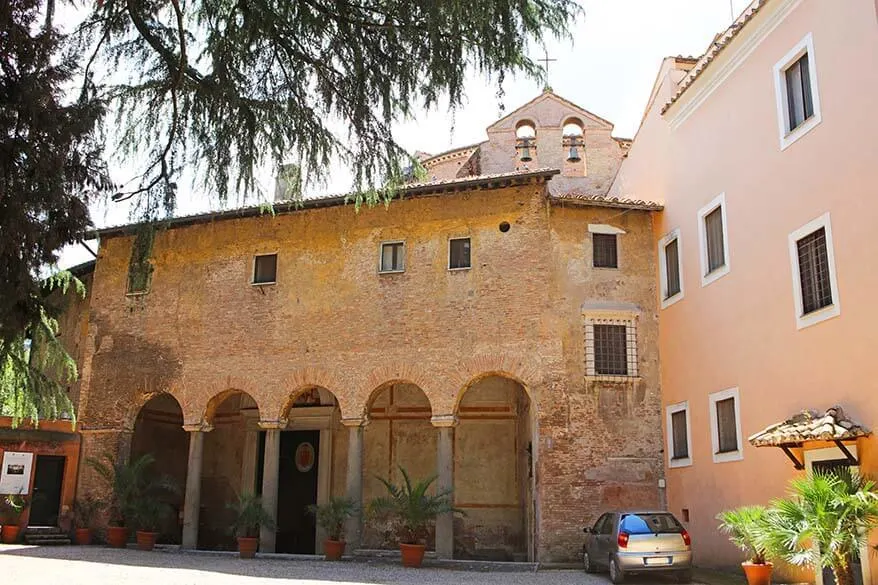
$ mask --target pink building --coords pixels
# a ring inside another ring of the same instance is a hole
[[[756,0],[700,59],[668,58],[663,63],[640,128],[609,194],[661,202],[666,208],[655,216],[655,237],[660,276],[660,345],[669,509],[687,523],[700,564],[734,565],[741,556],[717,530],[716,514],[725,508],[765,502],[784,493],[787,481],[805,469],[837,465],[856,465],[864,472],[878,475],[878,451],[869,430],[878,427],[878,381],[857,368],[871,363],[878,343],[878,312],[874,300],[878,284],[876,219],[878,215],[878,115],[878,5],[872,0]],[[807,409],[821,416],[835,404],[844,408],[819,421],[800,416],[789,425],[760,432]],[[878,582],[878,561],[862,554],[864,583]]]

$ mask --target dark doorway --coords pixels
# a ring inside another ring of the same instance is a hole
[[[287,431],[281,433],[278,492],[278,506],[276,551],[286,553],[315,554],[315,536],[316,522],[314,516],[307,511],[308,506],[317,502],[318,476],[319,431]]]
[[[38,455],[34,477],[33,496],[29,519],[29,526],[57,526],[60,504],[64,469],[66,458],[61,456]]]

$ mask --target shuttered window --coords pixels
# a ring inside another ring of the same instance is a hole
[[[625,325],[599,325],[594,326],[594,350],[595,370],[598,375],[617,375],[626,376],[628,372],[627,339],[627,329]]]
[[[802,306],[803,314],[808,314],[833,304],[828,254],[825,228],[821,228],[797,241],[797,246],[800,282],[802,294]]]
[[[793,131],[813,115],[814,109],[810,80],[808,54],[806,53],[785,71],[785,75],[787,95],[787,102],[789,121],[789,132]]]
[[[471,245],[470,238],[457,238],[449,240],[449,269],[455,270],[469,268],[471,267]]]
[[[380,272],[399,272],[404,271],[405,267],[404,254],[404,242],[390,242],[381,244],[381,249]]]
[[[276,282],[277,272],[277,254],[268,254],[266,255],[259,255],[255,257],[254,264],[253,284],[270,284]]]
[[[725,265],[725,246],[723,230],[723,207],[719,206],[704,217],[705,241],[707,256],[707,275]]]
[[[679,240],[675,238],[665,246],[664,252],[665,256],[666,278],[666,284],[665,299],[670,298],[681,292],[680,274],[679,267]]]
[[[618,268],[617,236],[613,234],[592,233],[593,253],[593,266],[599,268]]]
[[[737,430],[735,408],[735,397],[722,400],[715,402],[718,440],[718,453],[725,453],[738,451]]]
[[[673,451],[672,455],[673,459],[687,459],[689,455],[687,431],[687,410],[680,410],[671,414],[672,438]]]

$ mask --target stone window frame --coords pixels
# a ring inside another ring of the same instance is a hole
[[[669,468],[674,468],[687,467],[693,465],[691,422],[691,415],[688,401],[684,401],[666,406],[666,427],[668,462]],[[684,458],[674,459],[674,438],[673,415],[679,412],[685,412],[686,416],[686,434],[687,450],[688,456]]]
[[[803,329],[840,315],[841,310],[835,260],[830,212],[827,212],[804,225],[789,234],[788,239],[792,278],[795,315],[798,330]],[[801,285],[801,279],[797,245],[799,240],[823,228],[825,232],[827,255],[832,304],[806,314],[804,312]]]
[[[721,193],[698,211],[698,223],[701,271],[701,283],[704,288],[726,275],[730,272],[730,245],[728,233],[728,216],[725,193]],[[722,219],[723,251],[724,264],[710,271],[709,268],[706,217],[717,209],[721,209]]]
[[[683,269],[682,236],[680,228],[675,228],[660,239],[657,246],[658,250],[658,255],[660,282],[661,308],[665,309],[683,299],[685,294],[685,289]],[[677,264],[679,283],[679,292],[670,296],[668,294],[669,287],[667,266],[666,247],[674,241],[677,241]]]
[[[251,286],[259,287],[262,286],[272,286],[277,284],[279,252],[277,251],[272,251],[270,252],[260,252],[253,255],[251,266],[250,277],[249,281]],[[257,282],[256,279],[256,267],[257,257],[276,256],[275,267],[275,277],[273,281]]]
[[[733,387],[709,395],[709,410],[711,437],[712,455],[714,463],[721,463],[738,461],[743,460],[744,456],[743,451],[743,439],[741,423],[740,406],[740,396],[738,387]],[[721,401],[729,399],[730,398],[734,399],[735,422],[736,430],[737,449],[733,451],[723,452],[719,452],[719,427],[717,416],[716,404]]]
[[[384,240],[379,243],[378,266],[378,274],[400,274],[405,272],[407,267],[407,247],[405,239],[396,239],[394,240]],[[391,244],[402,244],[402,269],[386,270],[383,269],[383,252],[384,246]]]
[[[586,380],[616,383],[624,383],[635,382],[641,379],[639,369],[639,353],[637,343],[637,331],[640,311],[636,309],[622,309],[589,307],[583,309],[583,318]],[[596,373],[595,364],[595,346],[594,325],[620,325],[626,327],[626,349],[627,375],[609,375]]]
[[[817,70],[813,38],[813,34],[809,32],[784,56],[773,67],[780,151],[783,151],[804,136],[821,123],[822,119],[819,94]],[[811,97],[813,108],[813,114],[794,129],[790,130],[790,121],[786,73],[788,69],[797,63],[803,56],[807,56]]]

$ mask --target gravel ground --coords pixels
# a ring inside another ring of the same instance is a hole
[[[505,585],[609,585],[609,580],[603,575],[588,575],[578,570],[547,570],[536,572],[483,571],[440,568],[405,569],[395,563],[385,561],[332,563],[304,560],[259,559],[247,561],[228,555],[212,555],[159,551],[147,553],[134,550],[116,550],[103,547],[36,547],[0,545],[0,581],[20,585],[40,585],[59,583],[74,585],[115,584],[185,585],[209,583],[213,585],[280,585],[284,583],[304,585],[361,585],[365,584],[414,585],[500,584]],[[661,579],[638,580],[633,583],[670,583]]]

